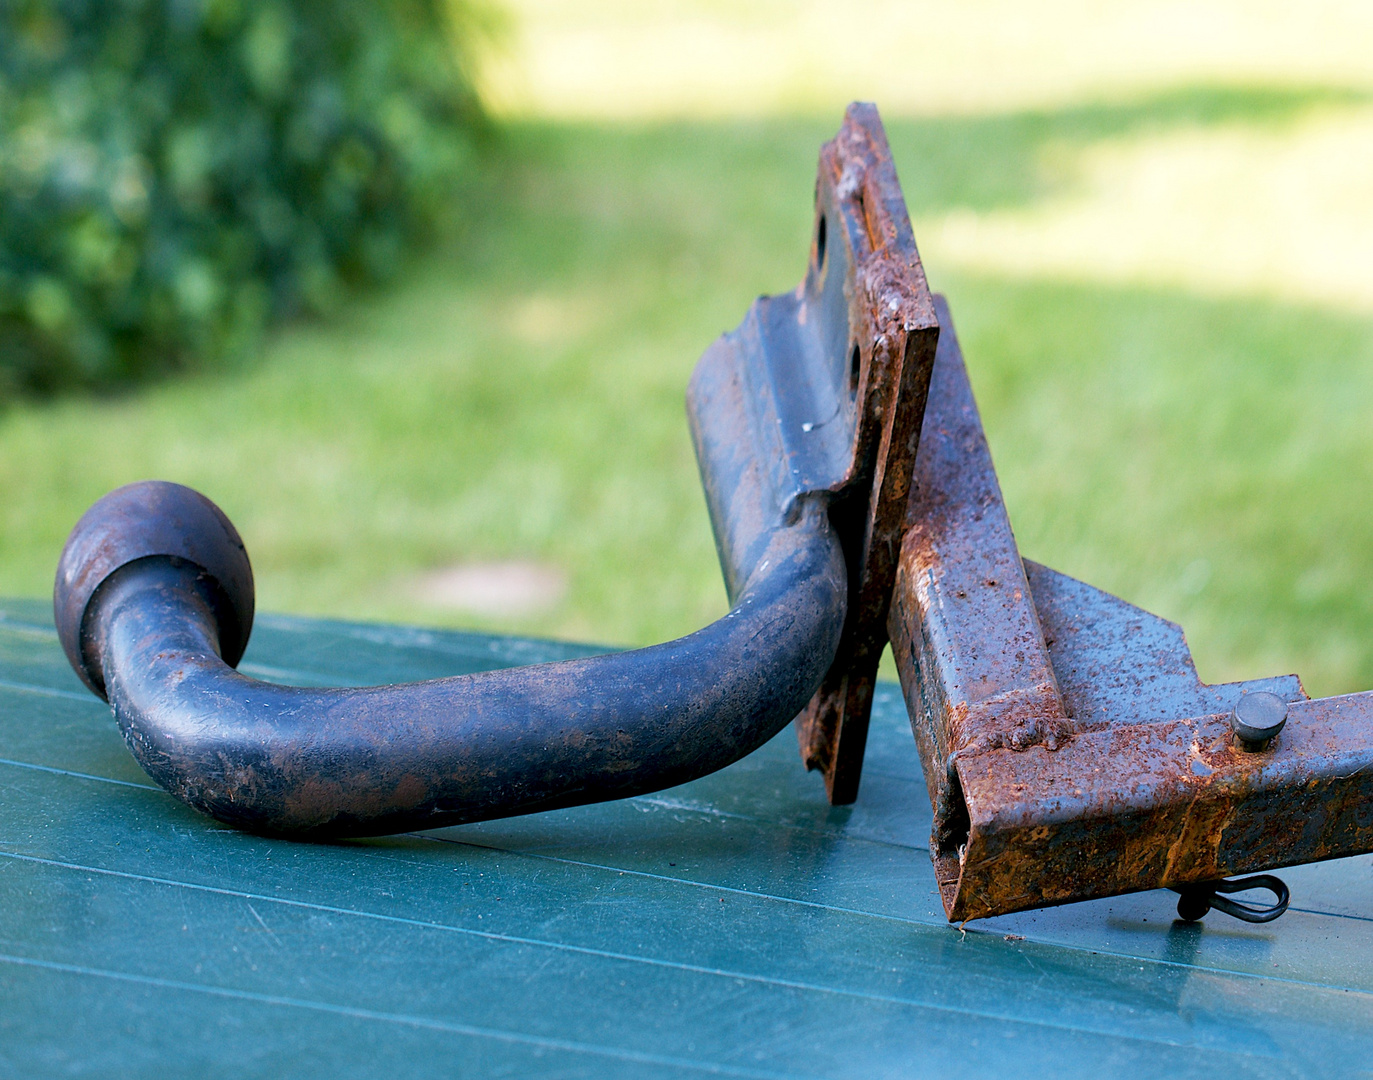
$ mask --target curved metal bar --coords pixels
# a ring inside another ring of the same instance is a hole
[[[54,598],[58,634],[71,663],[92,691],[110,700],[131,751],[152,777],[188,804],[244,829],[314,837],[374,834],[425,828],[622,797],[672,786],[721,768],[753,750],[801,713],[807,765],[825,767],[830,794],[840,802],[854,798],[885,614],[938,328],[880,122],[872,106],[854,105],[819,160],[814,246],[800,288],[755,302],[739,327],[715,341],[698,363],[686,396],[693,441],[732,610],[724,619],[679,641],[629,653],[401,686],[331,691],[280,687],[248,679],[232,670],[247,644],[254,613],[251,566],[235,528],[212,503],[189,489],[166,483],[133,484],[101,499],[78,523],[60,560]]]
[[[675,642],[635,651],[404,685],[353,689],[302,689],[269,684],[240,675],[221,659],[221,630],[236,631],[221,584],[196,561],[155,551],[117,566],[96,585],[68,638],[79,642],[73,665],[99,667],[82,676],[104,688],[130,750],[150,776],[182,801],[231,825],[260,832],[315,838],[372,835],[435,827],[625,797],[669,787],[715,771],[754,750],[792,720],[816,690],[835,655],[845,615],[847,571],[822,501],[809,500],[793,525],[773,527],[728,616]]]

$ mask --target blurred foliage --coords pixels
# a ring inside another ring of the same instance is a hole
[[[435,0],[0,0],[0,398],[7,390],[107,384],[243,352],[273,315],[334,309],[349,284],[390,276],[406,246],[454,212],[454,194],[468,169],[480,113],[454,38],[456,9]]]

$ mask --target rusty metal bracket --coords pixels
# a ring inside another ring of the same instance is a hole
[[[836,656],[821,685],[795,723],[806,767],[822,771],[831,803],[850,804],[857,796],[875,679],[887,638],[885,625],[939,327],[883,128],[874,105],[850,105],[838,135],[820,150],[810,257],[804,281],[794,292],[757,300],[738,330],[721,338],[701,359],[687,396],[700,461],[719,456],[718,438],[765,467],[780,506],[815,498],[824,504],[845,552],[849,576],[847,615]],[[737,395],[749,422],[709,435],[700,419],[720,414],[716,399],[723,393]],[[717,544],[732,598],[738,550],[725,517],[713,513]],[[716,489],[703,469],[711,508],[729,505],[730,493]]]
[[[151,776],[192,806],[242,828],[312,838],[425,828],[633,795],[679,783],[729,764],[795,720],[803,761],[822,773],[832,803],[856,798],[878,657],[890,639],[935,815],[930,851],[947,916],[955,921],[1163,886],[1181,892],[1180,915],[1199,919],[1211,906],[1257,922],[1277,917],[1289,902],[1285,885],[1268,876],[1227,883],[1228,876],[1373,850],[1373,693],[1309,701],[1295,675],[1208,687],[1199,680],[1179,627],[1019,556],[946,303],[930,294],[876,108],[855,104],[820,155],[810,260],[796,291],[762,299],[700,359],[686,396],[691,429],[732,611],[685,639],[629,653],[402,686],[320,691],[255,682],[232,670],[247,643],[254,606],[251,569],[237,532],[206,498],[174,484],[140,483],[105,496],[77,525],[60,560],[54,598],[59,636],[77,674],[111,704],[130,749]],[[1267,909],[1227,898],[1249,887],[1269,888],[1278,900]]]
[[[1373,849],[1373,740],[1369,739],[1373,694],[1309,702],[1295,675],[1208,687],[1199,680],[1180,627],[1019,556],[947,307],[940,301],[942,331],[888,625],[900,677],[935,812],[931,851],[947,916],[954,921],[1144,889],[1185,885]],[[1251,751],[1234,735],[1232,713],[1245,694],[1271,693],[1287,705],[1287,726],[1260,751]]]

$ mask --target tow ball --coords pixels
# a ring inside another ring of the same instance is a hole
[[[762,299],[699,360],[687,392],[687,413],[732,610],[715,624],[674,642],[630,652],[397,686],[320,690],[273,685],[237,673],[255,611],[250,562],[234,526],[205,496],[169,482],[134,483],[100,499],[78,522],[59,560],[55,617],[64,651],[87,687],[110,703],[129,749],[152,778],[187,804],[237,828],[309,840],[424,829],[637,795],[679,784],[729,765],[794,721],[804,764],[822,773],[831,803],[857,798],[878,657],[890,640],[935,815],[930,850],[947,917],[957,921],[1165,886],[1180,892],[1179,915],[1197,920],[1211,907],[1257,922],[1281,915],[1289,894],[1277,877],[1225,878],[1373,850],[1373,693],[1309,701],[1295,675],[1212,686],[1199,681],[1179,627],[1018,555],[946,303],[929,292],[881,122],[873,105],[854,104],[819,158],[810,262],[795,291]],[[1230,898],[1251,886],[1270,889],[1276,902],[1266,908]]]

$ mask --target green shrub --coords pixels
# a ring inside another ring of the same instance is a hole
[[[266,321],[275,315],[331,309],[351,282],[384,277],[394,269],[404,248],[451,212],[458,183],[467,171],[479,109],[458,61],[446,0],[0,0],[0,387],[49,388],[73,384],[105,384],[237,353],[250,344]]]

